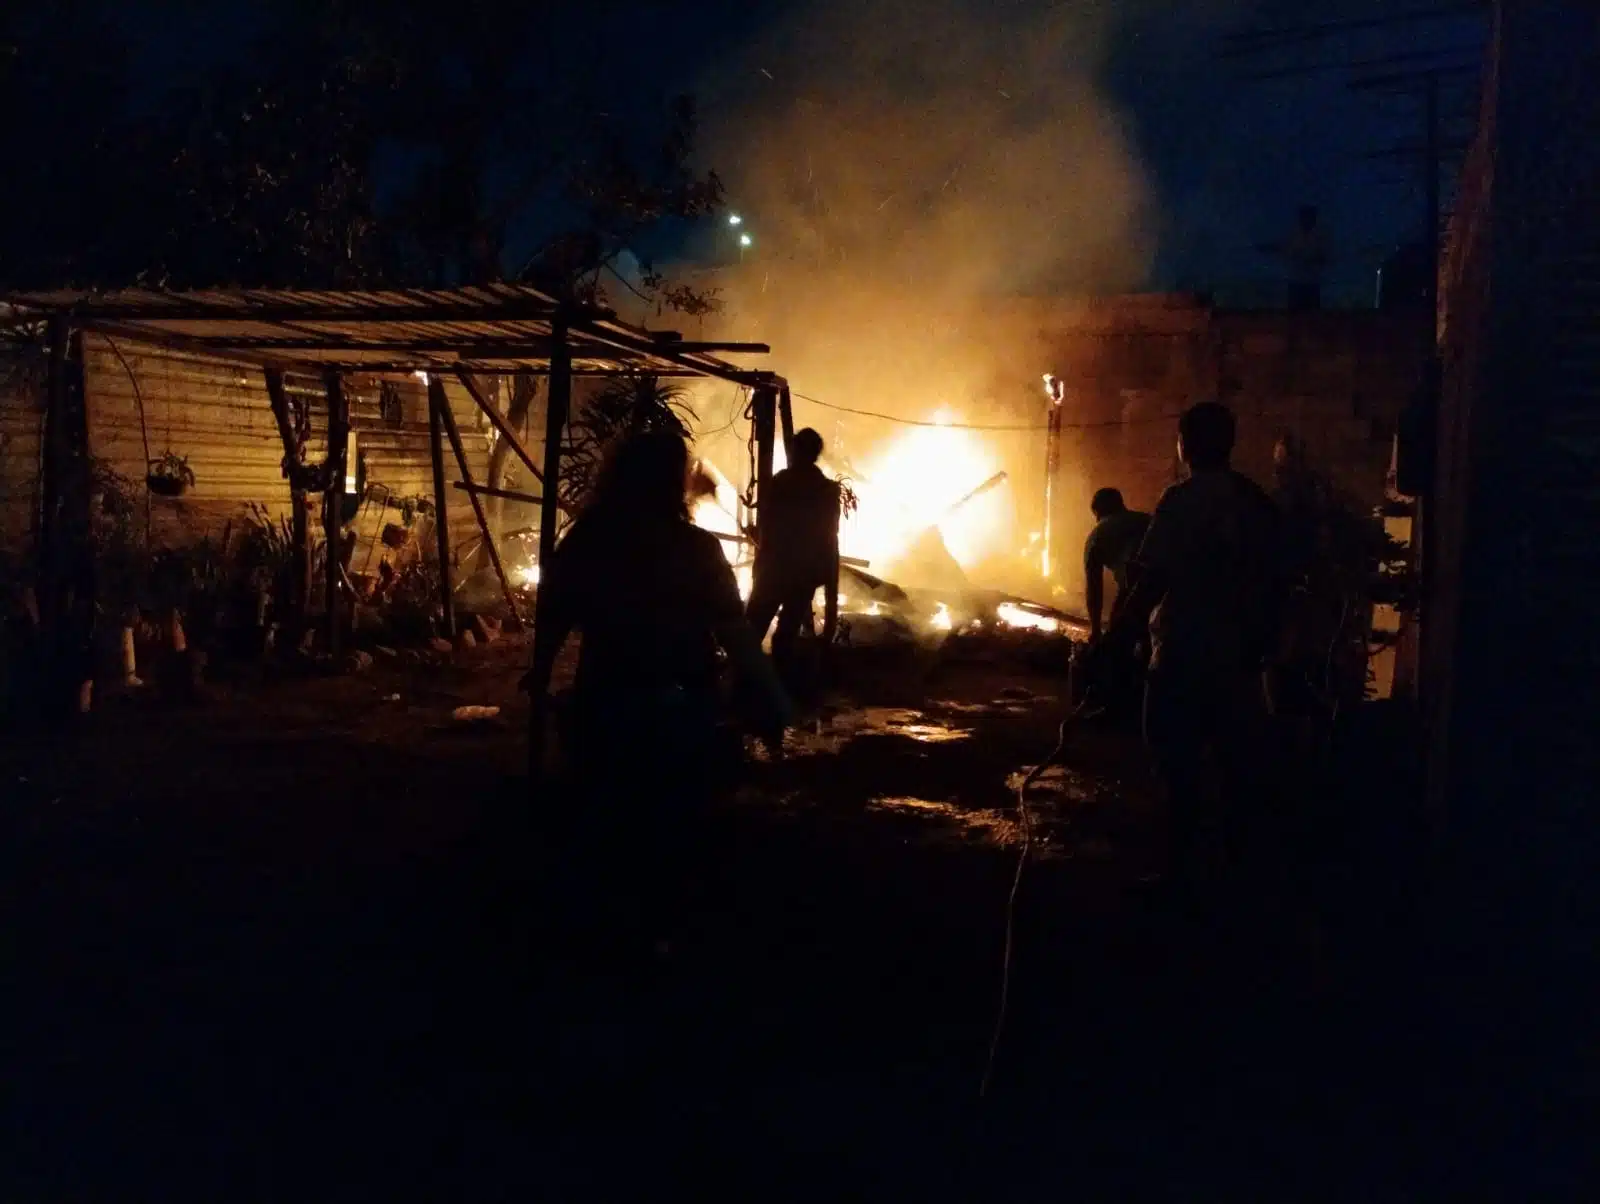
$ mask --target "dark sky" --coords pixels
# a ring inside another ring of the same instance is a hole
[[[1162,227],[1153,287],[1222,287],[1271,277],[1271,267],[1251,248],[1286,231],[1298,201],[1319,203],[1336,246],[1336,289],[1348,298],[1367,294],[1382,253],[1421,227],[1420,167],[1407,163],[1369,161],[1367,154],[1398,142],[1418,141],[1421,118],[1416,101],[1350,93],[1347,73],[1333,71],[1274,82],[1244,83],[1241,74],[1301,64],[1382,58],[1422,47],[1478,46],[1483,22],[1471,17],[1349,35],[1242,62],[1219,62],[1215,54],[1229,32],[1441,6],[1437,0],[1079,0],[1112,11],[1118,28],[1101,79],[1127,120],[1155,194]],[[604,88],[622,110],[647,111],[675,92],[696,89],[772,25],[795,20],[802,0],[665,4],[631,0],[601,0],[589,5],[547,4],[537,18],[544,35],[528,52],[540,71],[583,77],[585,86]],[[155,2],[160,18],[147,20],[138,4],[121,7],[117,19],[139,50],[138,61],[154,80],[180,77],[241,50],[273,9],[268,0],[203,3]]]

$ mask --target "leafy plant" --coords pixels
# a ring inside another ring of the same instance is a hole
[[[434,509],[432,500],[422,496],[418,495],[409,497],[403,497],[396,500],[401,516],[402,524],[408,529],[413,527],[419,515],[427,516],[432,514]]]
[[[197,483],[195,474],[188,464],[187,457],[181,457],[169,450],[160,457],[149,462],[146,482],[157,492],[180,493]]]
[[[582,414],[569,425],[567,446],[564,450],[560,496],[568,512],[575,512],[589,501],[605,460],[615,443],[626,434],[650,430],[666,430],[688,439],[694,412],[687,402],[687,391],[669,379],[645,373],[612,378],[589,401]]]

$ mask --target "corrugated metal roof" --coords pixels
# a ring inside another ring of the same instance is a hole
[[[266,290],[211,290],[182,292],[136,289],[101,292],[74,290],[0,293],[0,303],[12,306],[23,318],[64,314],[84,328],[194,350],[301,369],[330,367],[375,373],[462,369],[485,372],[547,372],[559,330],[563,330],[576,374],[628,371],[712,377],[747,384],[776,379],[769,373],[740,367],[718,357],[717,352],[766,354],[768,346],[754,343],[699,343],[622,323],[608,310],[565,306],[541,291],[524,285],[493,284],[447,290],[412,289],[353,292]]]

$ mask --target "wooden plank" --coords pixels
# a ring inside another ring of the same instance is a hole
[[[502,438],[506,439],[509,446],[542,486],[544,481],[543,474],[504,419],[482,394],[468,372],[459,370],[456,374],[471,398],[485,414]]]
[[[542,506],[542,497],[514,491],[498,489],[474,483],[470,481],[458,481],[451,484],[454,489],[474,495],[488,496]]]

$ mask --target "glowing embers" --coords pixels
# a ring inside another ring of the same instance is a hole
[[[1063,629],[1060,620],[1050,615],[1037,612],[1013,602],[1003,602],[996,608],[995,616],[998,621],[1011,628],[1033,630],[1054,635]]]

